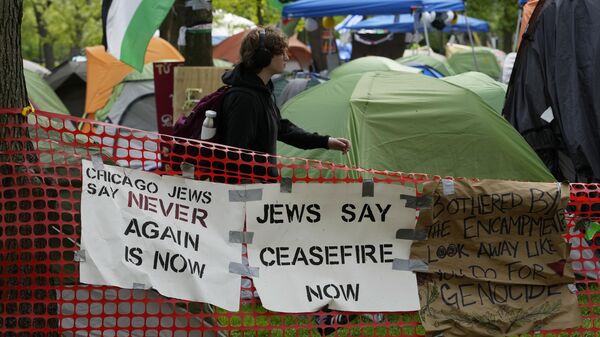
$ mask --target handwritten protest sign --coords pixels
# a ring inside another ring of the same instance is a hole
[[[106,165],[99,169],[95,168],[90,161],[84,160],[82,164],[83,174],[81,255],[80,280],[84,283],[99,285],[110,285],[126,288],[153,288],[165,296],[188,300],[207,302],[232,311],[238,310],[241,276],[229,273],[229,262],[241,263],[241,245],[229,243],[229,231],[242,231],[244,220],[243,204],[229,202],[229,192],[234,186],[191,180],[170,176],[161,176],[146,172]]]
[[[247,230],[254,233],[253,243],[248,244],[248,258],[251,266],[259,269],[259,277],[254,277],[254,284],[265,308],[282,312],[312,312],[327,306],[332,309],[351,311],[411,311],[419,308],[415,275],[411,272],[392,270],[394,258],[408,259],[411,240],[398,240],[395,235],[399,229],[414,229],[417,211],[406,206],[407,201],[401,198],[415,199],[415,190],[404,186],[385,184],[375,184],[373,196],[362,196],[362,184],[293,184],[291,193],[282,193],[278,184],[262,185],[262,200],[247,203]]]
[[[427,239],[414,243],[411,249],[411,259],[422,261],[427,267],[421,269],[418,278],[422,310],[421,317],[426,331],[444,331],[444,336],[474,335],[481,336],[496,336],[528,332],[537,327],[548,329],[576,327],[580,321],[573,285],[574,279],[572,270],[568,262],[569,248],[563,236],[566,229],[564,213],[569,197],[569,185],[553,183],[532,183],[485,180],[480,182],[452,181],[427,182],[423,193],[432,197],[431,209],[421,210],[416,230],[427,233]]]

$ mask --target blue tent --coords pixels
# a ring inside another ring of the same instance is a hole
[[[363,0],[299,0],[299,1],[285,5],[282,12],[282,17],[317,17],[356,14],[361,15],[376,15],[410,13],[416,8],[426,11],[460,11],[464,10],[464,5],[463,0]]]
[[[353,25],[344,27],[354,30],[365,29],[385,29],[391,32],[410,32],[414,31],[414,20],[412,14],[403,14],[398,16],[391,15],[376,16]],[[490,27],[486,21],[469,17],[468,22],[472,32],[489,32]],[[444,30],[446,32],[456,31],[463,32],[467,31],[467,22],[464,15],[459,15],[458,22],[454,25],[447,25]],[[420,26],[420,30],[422,31],[421,24]]]

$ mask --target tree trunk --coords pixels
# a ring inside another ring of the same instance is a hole
[[[309,33],[309,40],[313,59],[313,63],[316,69],[313,70],[319,71],[327,69],[327,62],[326,55],[321,52],[322,36],[324,29],[322,25],[322,21],[321,18],[314,18],[318,23],[318,29],[315,30]]]
[[[179,27],[184,26],[183,16],[179,11],[177,4],[176,2],[163,22],[160,27],[160,37],[166,40],[172,45],[177,48],[178,48],[177,42],[179,33]]]
[[[256,0],[256,13],[259,27],[264,25],[264,21],[262,13],[262,0]]]
[[[199,25],[212,24],[212,13],[210,8],[195,9],[191,7],[186,7],[186,0],[176,0],[173,7],[160,28],[161,37],[163,37],[173,45],[178,47],[177,43],[180,27],[184,26],[189,28],[185,36],[186,45],[180,49],[185,59],[185,66],[213,66],[212,51],[212,44],[211,31],[210,27],[196,27]],[[194,27],[191,31],[189,27]]]
[[[28,105],[27,93],[23,71],[23,62],[21,52],[21,38],[20,31],[23,9],[23,4],[22,0],[10,0],[8,1],[0,1],[0,46],[0,79],[0,107],[5,108],[21,108]]]
[[[77,56],[81,54],[81,46],[83,41],[84,25],[87,18],[83,17],[81,13],[82,8],[76,7],[76,11],[74,19],[76,23],[73,29],[73,34],[74,38],[73,41],[73,45],[71,46],[69,56],[72,57]]]
[[[52,69],[55,61],[52,44],[46,41],[48,35],[48,31],[43,17],[43,13],[41,9],[39,9],[37,5],[33,3],[33,9],[37,24],[38,33],[42,42],[42,51],[43,55],[44,63],[47,68]],[[47,4],[46,9],[49,8]]]

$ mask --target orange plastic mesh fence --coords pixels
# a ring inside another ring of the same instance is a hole
[[[343,313],[334,311],[298,314],[282,314],[265,310],[253,293],[254,289],[242,286],[241,312],[228,312],[209,305],[166,298],[151,290],[134,290],[79,284],[79,264],[73,260],[80,240],[81,159],[90,159],[92,155],[101,154],[104,162],[171,175],[179,174],[179,163],[203,158],[196,165],[196,179],[211,177],[214,181],[251,182],[278,180],[271,172],[275,169],[291,176],[294,181],[343,183],[358,182],[366,175],[381,183],[417,184],[436,178],[423,175],[356,169],[306,159],[275,157],[212,144],[180,139],[101,123],[92,123],[93,131],[85,133],[76,128],[79,119],[42,112],[23,117],[18,110],[3,109],[0,114],[0,332],[2,336],[154,336],[170,337],[191,336],[320,336],[328,333],[332,336],[407,336],[425,335],[416,313]],[[573,243],[573,265],[578,277],[579,302],[584,322],[580,329],[558,332],[541,332],[549,336],[600,336],[600,292],[597,281],[600,276],[600,238],[586,241],[571,219],[566,237]],[[584,218],[596,221],[600,216],[600,184],[572,184],[569,211],[577,219]]]

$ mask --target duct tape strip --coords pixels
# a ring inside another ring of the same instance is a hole
[[[574,294],[577,292],[577,288],[575,284],[569,284],[568,287],[569,291]]]
[[[364,179],[362,185],[362,197],[374,197],[374,183],[373,179]]]
[[[194,179],[195,168],[194,165],[193,165],[189,163],[185,162],[180,165],[182,172],[182,177],[189,179]]]
[[[94,169],[99,171],[104,170],[104,164],[101,156],[99,155],[93,155],[92,154],[91,159]]]
[[[394,259],[392,267],[393,270],[403,271],[426,272],[428,271],[428,265],[421,260],[417,260],[409,259],[410,260],[402,259]]]
[[[427,234],[425,231],[409,229],[399,229],[396,233],[396,239],[422,241],[427,239]]]
[[[289,177],[285,177],[281,179],[280,188],[280,193],[292,193],[292,179]]]
[[[232,243],[241,243],[252,244],[253,240],[254,232],[231,231],[230,231],[229,234],[229,242]]]
[[[262,189],[251,189],[247,190],[229,190],[229,202],[239,202],[258,201],[262,200]]]
[[[85,262],[86,260],[86,255],[85,250],[78,250],[80,251],[75,251],[74,254],[73,261],[80,262]]]
[[[432,200],[431,196],[425,196],[419,197],[408,195],[400,195],[400,199],[402,200],[406,200],[406,204],[405,207],[409,208],[418,209],[431,208]]]
[[[259,268],[254,267],[246,266],[240,263],[232,262],[230,262],[229,267],[229,272],[235,274],[237,274],[243,276],[259,278]]]
[[[193,11],[200,10],[210,10],[212,5],[210,0],[188,0],[186,1],[185,2],[185,7],[191,7]]]
[[[454,181],[449,179],[442,179],[443,193],[445,195],[451,195],[455,194],[455,190]]]
[[[146,288],[145,284],[141,283],[136,283],[134,282],[132,286],[133,289],[146,289]]]

